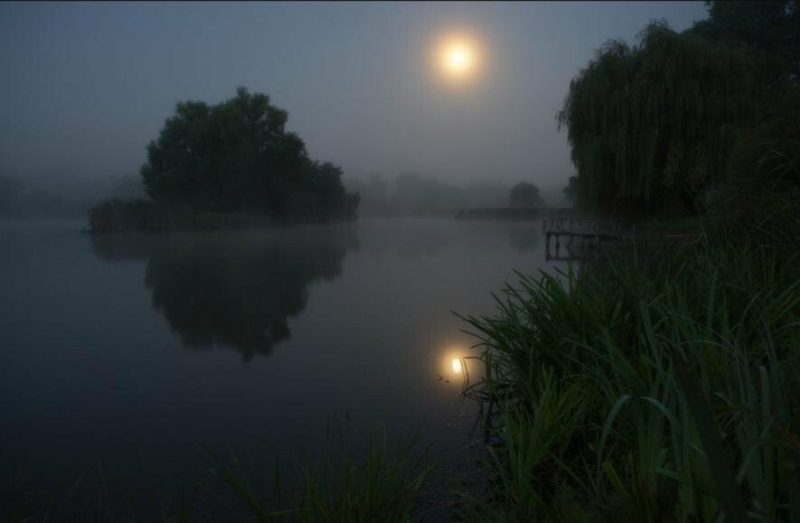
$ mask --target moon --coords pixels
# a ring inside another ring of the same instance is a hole
[[[482,66],[483,58],[479,41],[474,37],[465,32],[445,34],[441,36],[434,48],[434,62],[437,75],[448,83],[455,84],[470,84],[477,80]]]
[[[450,45],[445,49],[444,56],[444,67],[450,74],[458,76],[468,73],[473,63],[473,54],[470,48],[463,43],[458,42]]]

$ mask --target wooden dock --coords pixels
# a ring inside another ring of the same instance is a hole
[[[569,254],[568,258],[574,258],[571,248],[574,241],[580,240],[581,250],[595,251],[602,241],[617,240],[622,239],[625,233],[630,233],[636,230],[633,226],[626,227],[621,224],[613,223],[603,223],[597,220],[578,218],[559,218],[557,219],[545,219],[542,223],[542,229],[545,236],[547,248],[545,256],[549,259],[560,259],[560,251],[562,238],[565,242],[565,246]],[[555,256],[550,256],[550,250],[554,238],[555,242]]]
[[[635,225],[576,218],[559,218],[557,219],[545,219],[542,223],[542,228],[546,241],[546,249],[545,256],[547,260],[557,260],[574,261],[592,259],[596,259],[601,243],[606,242],[634,243],[648,245],[653,242],[662,243],[694,238],[696,235],[669,235],[653,236],[646,231],[641,230],[637,231]],[[572,252],[573,244],[578,240],[579,254]],[[561,254],[562,239],[566,250],[566,255]],[[556,251],[551,254],[551,246],[554,242]]]

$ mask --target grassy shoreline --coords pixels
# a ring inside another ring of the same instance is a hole
[[[488,498],[471,498],[467,521],[714,521],[723,512],[727,521],[797,521],[800,447],[797,422],[800,360],[800,283],[795,265],[798,257],[782,258],[776,248],[729,241],[728,237],[705,231],[700,242],[646,262],[630,257],[603,267],[557,277],[545,274],[539,279],[521,275],[519,285],[505,288],[498,317],[464,317],[483,344],[479,360],[486,370],[486,381],[473,387],[468,393],[495,406],[495,416],[487,421],[497,441],[488,464],[496,480]]]

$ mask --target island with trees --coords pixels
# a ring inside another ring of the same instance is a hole
[[[239,87],[234,98],[212,105],[199,101],[177,102],[174,115],[167,119],[157,138],[147,146],[147,161],[140,169],[141,180],[149,199],[124,200],[114,199],[103,201],[89,210],[89,228],[94,232],[148,231],[249,226],[281,223],[312,222],[355,219],[360,197],[357,193],[347,193],[341,181],[342,169],[330,162],[321,163],[310,158],[301,137],[285,129],[288,113],[270,103],[269,96]]]

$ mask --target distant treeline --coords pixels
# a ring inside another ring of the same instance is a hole
[[[462,211],[469,209],[493,209],[513,207],[544,207],[548,203],[543,197],[539,188],[531,182],[521,181],[513,186],[487,179],[461,185],[457,185],[445,182],[433,176],[424,176],[417,173],[404,173],[392,178],[388,178],[377,174],[373,175],[367,180],[356,178],[346,178],[344,182],[348,189],[361,195],[359,214],[363,216],[453,216]],[[516,187],[517,197],[512,199],[512,190]],[[559,201],[558,195],[552,196],[548,200]]]
[[[25,217],[48,216],[63,216],[75,211],[69,203],[65,202],[62,197],[52,192],[40,189],[36,190],[29,189],[19,178],[0,175],[0,217]]]
[[[108,178],[102,184],[92,180],[92,187],[82,187],[76,180],[70,179],[70,191],[52,182],[27,183],[20,177],[0,174],[0,218],[76,218],[85,216],[88,210],[98,198],[136,198],[145,195],[139,179],[131,175]],[[90,180],[83,180],[85,186]]]
[[[564,192],[586,210],[640,217],[702,212],[716,207],[752,220],[765,208],[794,206],[800,191],[800,14],[797,1],[757,2],[709,2],[709,18],[678,34],[664,21],[653,21],[640,32],[638,45],[630,46],[620,40],[609,40],[573,81],[557,119],[561,127],[567,128],[572,160],[578,172]]]

